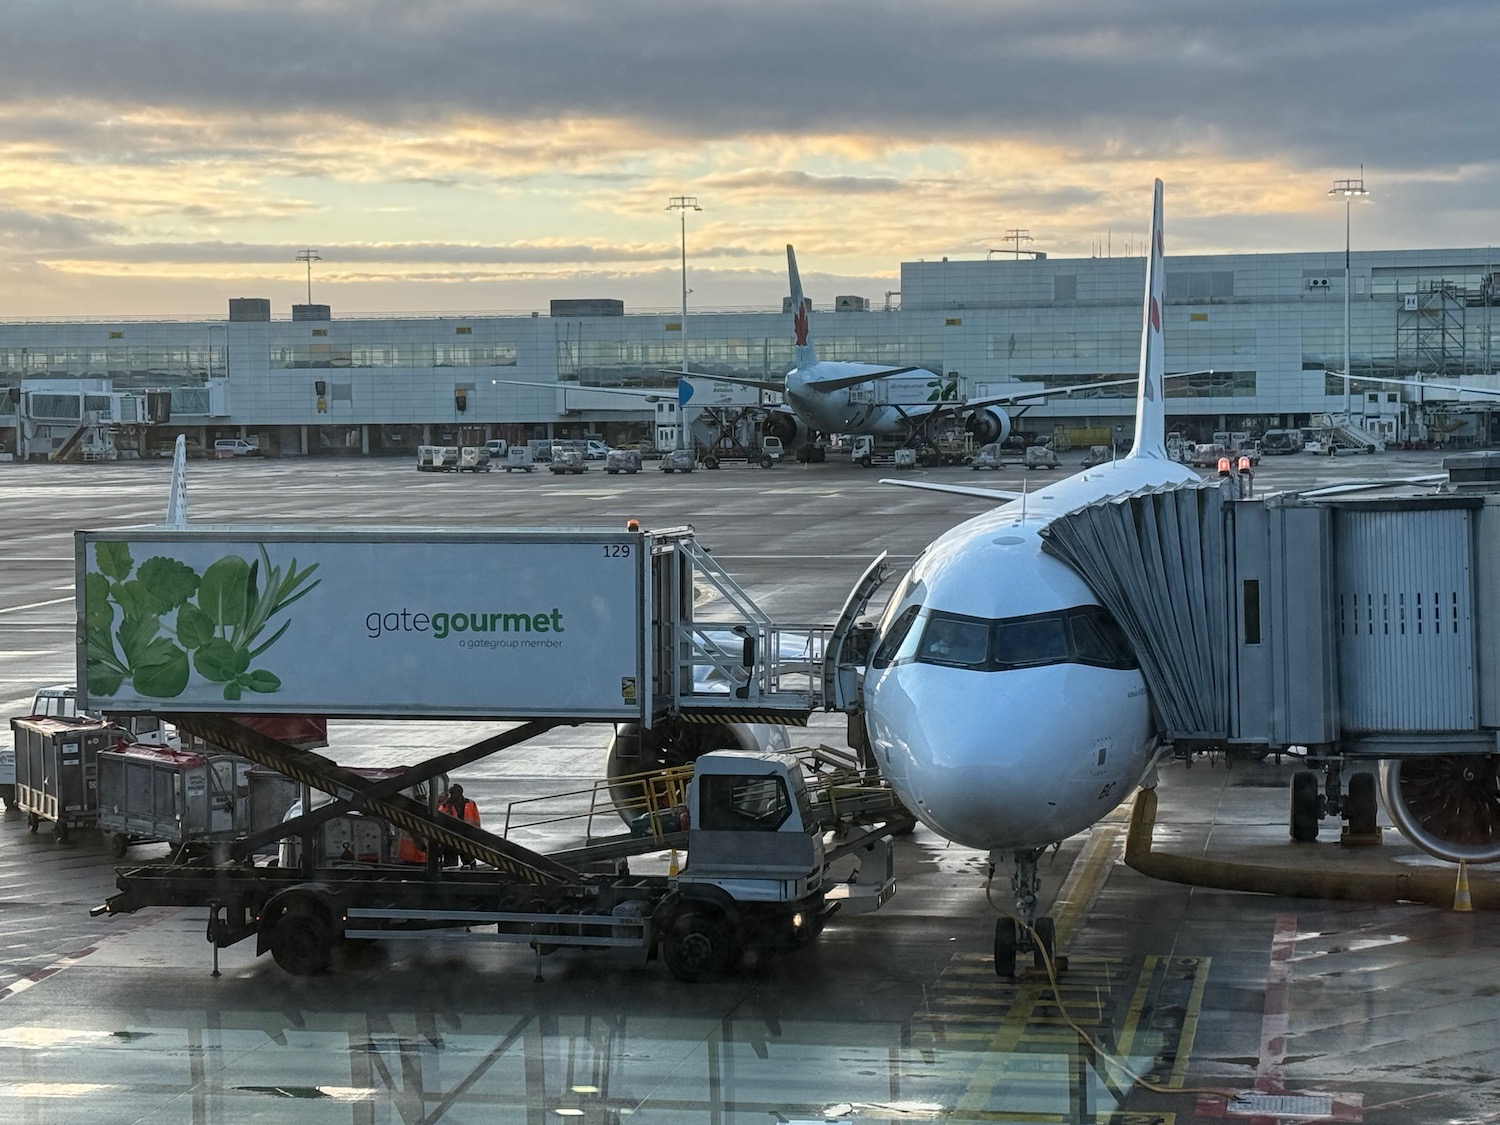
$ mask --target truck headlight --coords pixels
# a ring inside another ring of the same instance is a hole
[[[804,919],[802,913],[798,912],[793,915],[791,921],[794,929],[799,930],[802,928]]]

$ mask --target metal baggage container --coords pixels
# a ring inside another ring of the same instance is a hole
[[[73,828],[95,826],[98,812],[97,754],[112,747],[123,734],[115,725],[98,721],[43,717],[12,718],[16,755],[16,799],[19,809],[27,814],[30,831],[36,832],[42,820],[53,822],[56,841],[63,842]]]
[[[103,751],[98,756],[98,828],[111,834],[111,854],[122,857],[130,843],[156,841],[169,842],[181,850],[247,835],[249,762],[230,754],[194,752],[134,744]]]

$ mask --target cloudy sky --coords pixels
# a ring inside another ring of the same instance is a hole
[[[0,317],[221,314],[232,296],[269,296],[276,316],[307,295],[298,249],[317,248],[312,297],[340,312],[530,310],[555,297],[622,297],[630,309],[671,308],[680,300],[680,216],[666,208],[671,196],[695,195],[703,210],[687,214],[688,266],[695,308],[771,307],[785,290],[784,245],[792,241],[815,300],[849,292],[882,301],[904,259],[987,256],[1015,229],[1030,233],[1022,248],[1075,257],[1139,250],[1155,175],[1167,182],[1168,252],[1342,249],[1345,208],[1327,189],[1363,169],[1370,196],[1353,207],[1355,248],[1484,246],[1500,242],[1500,113],[1495,112],[1494,52],[1500,41],[1500,5],[1491,0],[850,0],[529,0],[3,0],[0,79]]]

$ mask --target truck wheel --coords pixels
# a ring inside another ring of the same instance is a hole
[[[859,459],[859,464],[866,469],[872,467],[873,459],[871,456],[866,455]]]
[[[110,853],[113,858],[117,859],[121,859],[125,857],[129,843],[129,837],[122,833],[114,833],[110,839]]]
[[[677,979],[690,983],[697,983],[715,976],[724,969],[729,959],[730,941],[727,930],[719,920],[694,913],[685,913],[676,919],[665,938],[663,956],[670,971]]]
[[[326,972],[331,962],[333,936],[331,928],[322,914],[306,906],[296,905],[290,907],[275,924],[270,939],[270,949],[276,963],[285,971],[300,976],[316,975]]]
[[[31,811],[28,815],[27,824],[29,833],[35,834],[39,831],[40,818],[37,813]]]
[[[69,838],[69,830],[67,825],[61,821],[57,821],[54,827],[54,841],[59,844],[63,844],[67,842]]]
[[[771,456],[767,455],[762,455],[759,462],[760,466],[764,469],[768,469],[772,468],[775,462]]]
[[[713,456],[704,457],[703,464],[704,469],[717,470],[720,466],[719,460]]]

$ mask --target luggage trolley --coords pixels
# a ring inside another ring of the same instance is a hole
[[[97,760],[99,753],[112,747],[125,733],[112,723],[76,718],[26,717],[11,719],[16,751],[16,802],[21,811],[27,814],[29,831],[36,833],[42,820],[54,822],[54,839],[63,843],[72,829],[95,826],[98,812]]]
[[[247,833],[250,762],[229,753],[188,751],[156,746],[127,744],[99,752],[97,826],[102,832],[111,833],[111,854],[121,859],[131,843],[162,841],[172,844],[178,856],[206,849],[215,841],[230,841]]]

